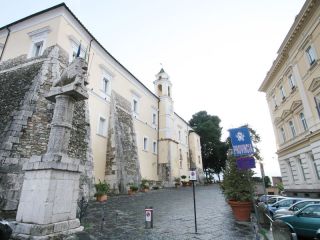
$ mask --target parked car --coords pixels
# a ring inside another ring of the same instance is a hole
[[[277,197],[272,197],[268,199],[267,204],[270,205],[275,203],[288,197],[280,196],[275,196]]]
[[[315,238],[317,232],[320,227],[320,204],[311,204],[306,206],[297,212],[293,215],[290,215],[282,216],[276,219],[284,221],[290,228],[290,229],[298,235],[298,237],[302,237]]]
[[[268,200],[273,197],[282,197],[278,195],[263,195],[258,198],[258,202],[262,202],[267,203]]]
[[[284,208],[288,208],[293,204],[299,201],[304,200],[303,198],[285,198],[273,204],[268,205],[267,207],[269,211],[271,217],[273,217],[275,211]]]
[[[320,199],[309,199],[307,200],[303,200],[295,203],[289,207],[288,208],[284,208],[276,210],[273,217],[275,219],[281,216],[288,215],[292,215],[296,212],[308,205],[311,204],[320,204]],[[320,229],[320,226],[319,227]]]

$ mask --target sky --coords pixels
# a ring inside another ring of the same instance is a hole
[[[260,134],[262,140],[258,147],[261,149],[266,176],[280,176],[280,171],[277,159],[275,139],[268,107],[264,93],[258,92],[260,86],[277,55],[278,50],[296,16],[304,4],[304,0],[172,0],[107,0],[103,1],[67,0],[65,2],[70,9],[95,37],[112,55],[153,92],[153,82],[161,67],[169,74],[172,85],[172,94],[174,101],[174,110],[187,121],[191,120],[192,115],[202,110],[219,117],[223,128],[223,141],[228,135],[228,129],[248,124]],[[1,0],[0,26],[2,26],[62,2],[53,0],[48,1],[44,0],[7,1]],[[259,169],[254,170],[259,173]]]

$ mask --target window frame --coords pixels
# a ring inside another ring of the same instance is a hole
[[[279,88],[282,98],[282,100],[285,100],[286,96],[285,90],[282,84]]]
[[[85,58],[86,53],[86,49],[83,46],[80,41],[75,38],[75,37],[70,35],[69,37],[71,48],[71,52],[69,54],[69,63],[71,63],[75,58],[80,45],[80,57]]]
[[[308,125],[305,117],[303,112],[300,112],[299,114],[300,120],[302,124],[304,131],[307,131],[308,129]]]
[[[314,63],[315,65],[315,63],[317,59],[317,55],[315,49],[312,45],[308,45],[308,46],[305,51],[308,62],[311,67]]]
[[[289,74],[288,77],[288,81],[292,91],[294,89],[296,88],[296,84],[295,79],[293,75],[294,74]]]
[[[148,137],[144,136],[143,139],[143,151],[146,151],[147,153],[148,149]]]
[[[280,128],[280,132],[282,139],[283,143],[286,142],[286,134],[284,128],[284,126],[283,126],[281,127]]]
[[[288,122],[291,132],[293,138],[296,137],[296,130],[294,124],[293,119],[289,121]]]
[[[100,136],[106,137],[107,135],[107,121],[106,117],[100,115],[98,119],[97,132],[96,134]],[[104,122],[104,126],[102,130],[100,126],[101,126],[100,122],[101,124],[102,120],[101,122],[102,119]]]
[[[157,141],[155,140],[153,140],[152,146],[152,150],[153,154],[157,154]]]
[[[51,31],[48,25],[45,27],[41,28],[31,32],[27,33],[31,40],[31,45],[29,49],[28,58],[38,57],[42,55],[46,47],[46,43],[48,36],[48,35]],[[40,54],[36,55],[35,56],[36,50],[36,48],[39,43],[42,43],[38,52]]]
[[[275,93],[273,96],[272,94],[273,105],[274,103],[274,108],[277,108],[278,104],[277,106],[277,101]]]

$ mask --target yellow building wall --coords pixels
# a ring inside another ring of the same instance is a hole
[[[56,44],[58,37],[58,31],[61,17],[57,17],[52,19],[45,22],[40,23],[27,28],[16,31],[16,29],[19,25],[16,27],[11,27],[11,32],[9,38],[5,47],[3,55],[2,60],[5,60],[17,57],[23,54],[28,54],[30,50],[32,41],[28,33],[32,32],[39,29],[49,26],[50,30],[44,48],[52,46]],[[0,43],[4,44],[6,37],[5,33],[0,39]],[[7,31],[2,31],[5,32]]]
[[[179,143],[180,144],[172,143],[166,146],[158,141],[158,119],[156,125],[152,124],[152,115],[155,111],[160,119],[159,112],[166,112],[167,105],[160,105],[160,109],[158,109],[158,103],[159,99],[155,96],[109,56],[104,51],[94,40],[90,50],[88,72],[88,80],[89,98],[88,102],[90,118],[91,132],[91,139],[94,162],[94,175],[96,180],[105,178],[105,172],[107,145],[107,137],[96,134],[100,117],[107,119],[107,125],[109,125],[110,106],[110,97],[102,93],[102,83],[103,73],[106,72],[112,76],[111,85],[112,90],[125,98],[131,103],[134,97],[138,99],[139,105],[139,110],[135,117],[134,124],[137,137],[138,154],[142,178],[153,180],[158,180],[157,169],[157,162],[162,163],[167,162],[169,146],[171,154],[173,172],[175,176],[188,175],[189,166],[187,160],[188,144],[184,142],[189,129],[186,123],[179,118],[172,119],[171,128],[176,128],[180,124],[183,134],[182,140],[179,142],[176,129],[174,131],[174,137]],[[81,42],[82,49],[87,48],[90,44],[90,37],[70,15],[69,13],[62,9],[61,14],[45,21],[38,21],[42,16],[36,16],[37,21],[42,23],[32,24],[33,19],[29,20],[25,28],[15,31],[19,25],[11,27],[12,31],[8,40],[2,60],[10,59],[30,52],[32,42],[28,33],[45,27],[49,27],[50,31],[47,36],[44,48],[57,44],[65,50],[70,56],[72,53],[71,39]],[[6,36],[4,29],[0,34],[0,43],[4,44]],[[143,148],[143,138],[148,137],[148,147],[145,151]],[[183,158],[181,169],[179,165],[179,149],[181,148]],[[157,152],[153,153],[152,147],[153,141],[157,141]],[[47,17],[50,13],[42,15]]]

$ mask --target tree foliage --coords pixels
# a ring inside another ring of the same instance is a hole
[[[205,111],[200,111],[192,116],[192,118],[189,123],[196,133],[200,136],[202,159],[204,169],[217,174],[221,173],[223,168],[224,168],[227,156],[226,154],[228,149],[228,147],[225,142],[220,142],[222,128],[220,126],[221,119],[218,116],[210,115]]]
[[[265,176],[264,179],[264,183],[266,188],[271,187],[271,181],[269,177],[270,176]]]

